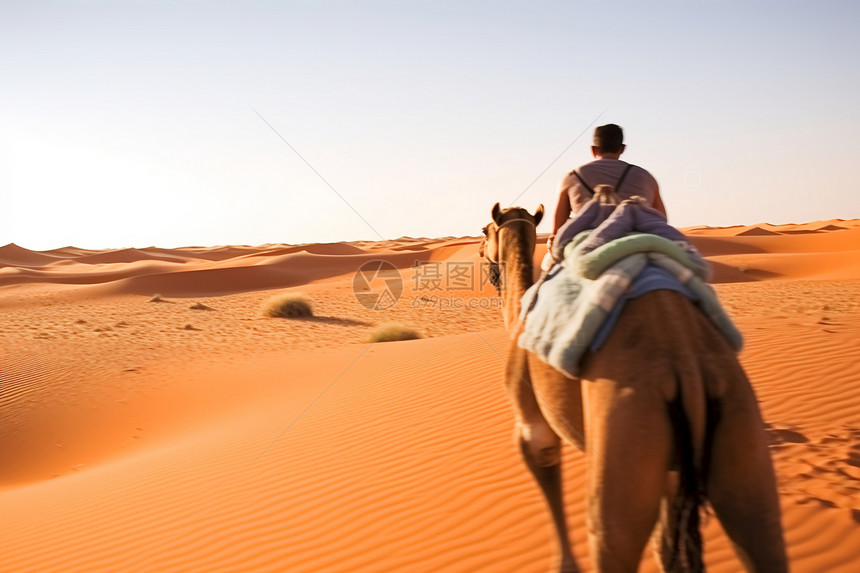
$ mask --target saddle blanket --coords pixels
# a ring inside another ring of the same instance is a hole
[[[671,289],[683,294],[693,301],[726,337],[736,351],[742,347],[742,337],[721,306],[711,286],[705,282],[709,274],[709,268],[700,256],[691,255],[691,247],[656,235],[641,233],[632,233],[594,248],[582,249],[592,231],[588,230],[580,233],[565,246],[563,260],[554,266],[537,283],[527,290],[522,299],[524,328],[518,340],[519,347],[534,353],[543,360],[571,378],[577,377],[581,359],[588,350],[597,350],[602,346],[620,315],[626,301],[658,289]]]

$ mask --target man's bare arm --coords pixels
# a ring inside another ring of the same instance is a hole
[[[659,187],[658,187],[655,194],[653,202],[653,207],[664,214],[668,218],[664,204],[661,196],[659,191]]]
[[[555,212],[553,231],[554,235],[562,225],[567,221],[570,216],[572,209],[567,187],[563,185],[559,197]]]

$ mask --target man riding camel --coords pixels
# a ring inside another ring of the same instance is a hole
[[[622,128],[615,124],[606,124],[595,129],[591,150],[595,160],[579,167],[566,176],[562,181],[554,219],[553,236],[572,214],[576,214],[594,195],[594,188],[599,185],[611,185],[623,200],[637,195],[644,198],[649,206],[653,207],[665,215],[666,211],[659,190],[658,182],[647,170],[619,159],[625,148]]]

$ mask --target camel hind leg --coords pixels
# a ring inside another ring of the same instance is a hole
[[[602,378],[592,382],[583,382],[586,417],[586,432],[589,442],[587,453],[589,469],[588,511],[590,551],[594,569],[603,573],[637,572],[641,557],[660,513],[660,506],[665,488],[665,480],[673,449],[672,427],[662,395],[643,386],[623,386]]]
[[[759,410],[751,388],[744,378],[744,383],[732,388],[719,401],[711,403],[709,415],[713,423],[710,459],[707,471],[707,496],[721,524],[734,545],[736,552],[748,571],[775,573],[789,571],[780,519],[780,510],[774,472]]]

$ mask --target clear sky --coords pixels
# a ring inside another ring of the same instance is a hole
[[[478,234],[494,202],[554,208],[559,180],[589,158],[590,128],[542,175],[543,170],[593,122],[622,124],[628,146],[624,159],[648,168],[659,180],[672,223],[679,226],[801,222],[860,216],[860,9],[856,1],[757,2],[429,1],[0,1],[0,241],[39,250],[71,245],[89,248],[285,243]]]

